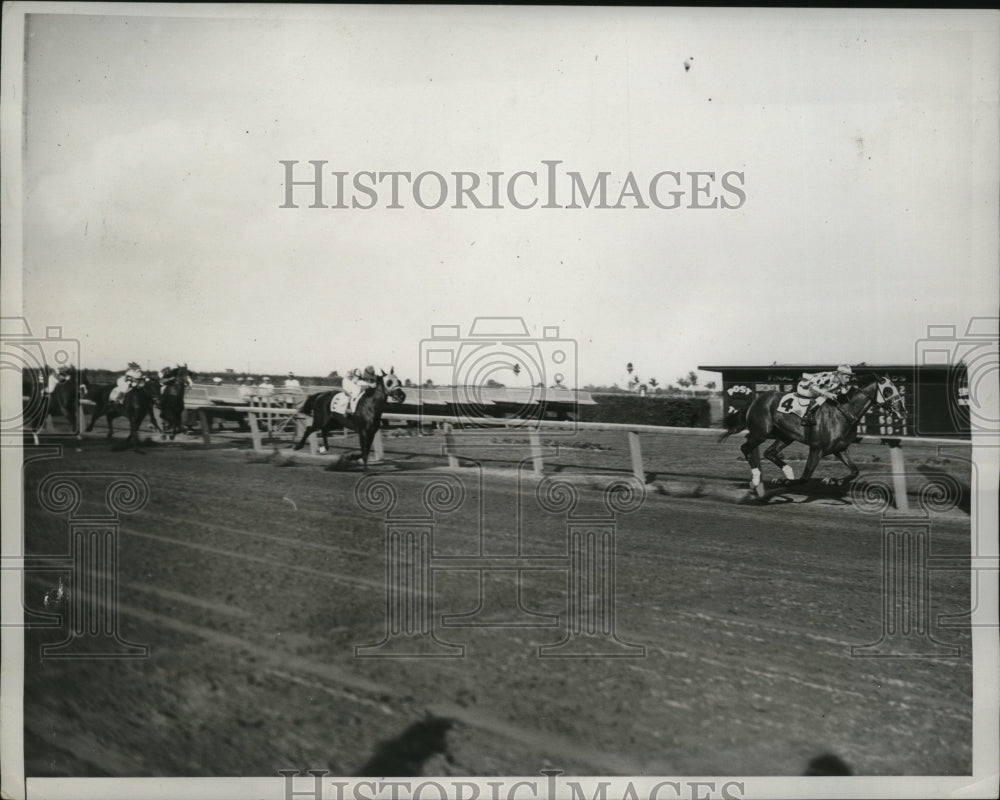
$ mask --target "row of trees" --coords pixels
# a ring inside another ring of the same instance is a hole
[[[624,388],[618,384],[604,385],[589,384],[583,387],[584,391],[599,392],[626,392],[644,394],[676,394],[695,393],[700,391],[715,392],[717,385],[716,381],[708,381],[699,387],[699,378],[696,372],[692,370],[685,376],[678,377],[673,384],[662,385],[657,378],[649,378],[644,381],[639,378],[632,363],[628,363],[626,367],[627,375]],[[485,388],[506,388],[504,384],[490,378],[485,384]],[[337,370],[332,370],[327,377],[338,381],[341,377]],[[407,377],[403,382],[404,387],[411,388],[418,386]],[[425,388],[433,388],[435,385],[431,379],[427,379],[421,385]],[[514,364],[511,371],[517,376],[521,371],[518,364]]]

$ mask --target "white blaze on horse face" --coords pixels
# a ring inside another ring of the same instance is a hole
[[[751,486],[758,486],[761,482],[761,470],[758,468],[752,468],[751,471],[752,475],[751,482]]]

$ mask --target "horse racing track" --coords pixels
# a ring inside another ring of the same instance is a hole
[[[25,550],[44,566],[26,575],[25,694],[25,761],[28,776],[275,776],[280,769],[325,769],[336,775],[537,775],[545,768],[578,775],[801,775],[814,756],[835,753],[858,775],[964,774],[971,770],[972,688],[968,566],[929,570],[930,628],[885,634],[884,519],[840,498],[798,496],[764,505],[731,500],[748,477],[734,446],[677,439],[664,442],[663,468],[676,471],[689,456],[697,471],[722,477],[698,491],[635,490],[624,478],[609,492],[622,451],[578,443],[576,469],[553,470],[544,481],[514,467],[442,471],[434,437],[387,439],[386,460],[369,474],[254,453],[236,435],[216,446],[147,444],[141,453],[111,449],[101,438],[63,441],[62,455],[25,465]],[[118,508],[117,535],[116,601],[103,610],[115,636],[89,636],[74,620],[74,592],[108,564],[91,559],[69,579],[67,554],[111,504]],[[970,553],[970,516],[958,508],[931,514],[925,530],[934,559],[960,561]]]

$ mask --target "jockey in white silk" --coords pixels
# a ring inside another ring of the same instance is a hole
[[[119,402],[124,396],[129,391],[142,379],[143,375],[141,368],[137,362],[130,362],[127,369],[123,375],[119,377],[109,396],[109,400],[113,402]]]
[[[373,366],[367,366],[363,372],[356,368],[348,370],[347,374],[342,380],[342,388],[348,397],[348,404],[347,415],[353,414],[359,401],[366,389],[374,387],[376,382],[376,374]]]
[[[63,365],[55,369],[50,369],[48,379],[46,383],[45,394],[52,394],[58,385],[66,382],[71,378],[70,367]]]
[[[854,378],[853,370],[848,365],[841,365],[834,371],[803,375],[796,388],[796,393],[799,397],[809,399],[811,403],[802,418],[802,424],[806,426],[814,424],[814,419],[819,407],[828,400],[837,400],[840,395],[846,394],[851,385]]]

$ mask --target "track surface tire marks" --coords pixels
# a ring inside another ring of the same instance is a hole
[[[640,511],[618,518],[616,604],[618,638],[647,647],[645,659],[538,659],[537,647],[560,641],[562,628],[438,628],[439,639],[466,647],[464,659],[355,659],[354,646],[378,642],[385,635],[385,546],[383,522],[354,504],[357,474],[252,462],[231,453],[152,449],[145,455],[113,452],[86,440],[81,451],[26,467],[26,553],[65,553],[66,521],[38,508],[37,483],[52,470],[133,471],[150,483],[151,497],[144,511],[121,518],[120,583],[122,637],[150,645],[150,658],[136,661],[41,661],[38,647],[64,638],[65,629],[30,629],[25,636],[26,773],[33,776],[276,775],[278,769],[324,769],[350,776],[424,719],[451,719],[442,747],[417,748],[424,775],[525,775],[556,767],[570,774],[801,774],[810,757],[835,751],[859,774],[962,774],[971,768],[971,664],[968,631],[936,626],[937,615],[968,611],[970,587],[967,572],[931,572],[933,636],[963,646],[961,659],[850,658],[850,646],[876,641],[881,631],[881,543],[878,517],[800,505],[757,507],[648,495]],[[484,490],[439,524],[436,541],[442,554],[466,555],[477,546],[478,503],[482,504],[490,553],[509,552],[516,544],[517,483],[487,475]],[[540,614],[566,615],[565,576],[557,572],[521,573],[525,606]],[[474,572],[453,572],[435,579],[435,615],[473,611],[479,586]],[[525,512],[524,553],[565,555],[565,522],[536,509]],[[951,516],[932,523],[932,553],[969,555],[969,521]],[[40,573],[26,581],[26,607],[36,610],[57,576]],[[488,575],[488,591],[514,597],[515,572]]]

